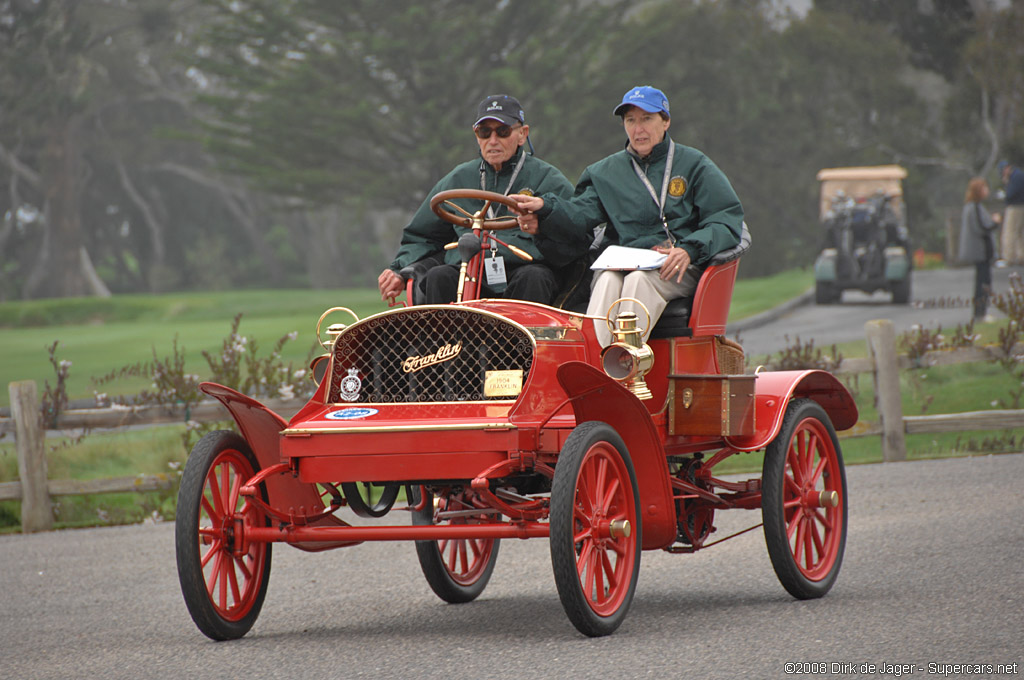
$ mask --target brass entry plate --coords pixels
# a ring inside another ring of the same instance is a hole
[[[486,397],[514,397],[519,395],[522,389],[523,370],[492,370],[486,372],[485,376],[484,393]]]

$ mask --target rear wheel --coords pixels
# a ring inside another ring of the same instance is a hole
[[[488,583],[496,563],[500,543],[500,539],[441,539],[415,542],[421,569],[432,590],[444,601],[455,604],[469,602],[477,598],[483,591]],[[410,494],[410,504],[423,506],[413,511],[413,524],[419,526],[436,524],[452,526],[491,523],[490,515],[467,512],[473,510],[475,494],[467,491],[441,496],[435,505],[432,495],[428,495],[424,502],[420,502],[421,487],[414,487]]]
[[[607,635],[615,631],[627,615],[637,584],[640,561],[641,533],[638,494],[634,469],[626,446],[614,428],[604,422],[590,421],[577,426],[569,436],[558,458],[552,487],[550,521],[550,548],[556,585],[566,614],[579,631],[591,637]]]
[[[827,415],[819,404],[809,399],[796,399],[788,405],[779,434],[766,448],[762,482],[762,509],[764,536],[773,567],[781,583],[790,594],[799,599],[820,598],[831,589],[839,572],[845,548],[847,521],[847,498],[844,466],[835,431]]]
[[[890,287],[892,295],[892,300],[894,304],[909,304],[911,295],[911,281],[909,275],[905,278],[891,282]]]
[[[179,580],[186,605],[193,620],[202,633],[215,640],[237,639],[245,635],[258,617],[266,595],[271,565],[271,544],[248,542],[245,538],[245,526],[264,526],[268,519],[259,508],[240,496],[240,488],[258,471],[258,464],[249,446],[243,438],[230,431],[215,431],[203,437],[192,450],[182,476],[178,497],[175,540]]]

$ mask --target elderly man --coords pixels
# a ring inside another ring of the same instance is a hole
[[[441,254],[445,245],[456,240],[464,230],[438,218],[430,208],[429,197],[448,189],[481,189],[503,194],[546,194],[565,197],[571,195],[572,186],[558,169],[525,150],[531,128],[525,123],[525,115],[519,101],[507,94],[490,95],[479,104],[473,129],[479,149],[479,158],[460,164],[437,183],[404,230],[400,248],[391,265],[380,274],[378,282],[382,299],[394,298],[404,290],[405,281],[398,272],[411,263]],[[501,267],[488,265],[488,280],[482,283],[481,296],[512,298],[551,304],[558,290],[558,278],[554,270],[567,264],[579,254],[579,249],[532,236],[519,230],[502,234],[502,240],[530,254],[534,259],[530,262],[525,261],[501,245],[486,257],[499,259]],[[459,265],[458,251],[452,249],[444,256],[445,262],[429,269],[421,282],[427,303],[444,303],[456,300]],[[492,216],[500,216],[506,208],[500,207]]]
[[[671,299],[692,296],[704,266],[715,255],[740,243],[744,209],[724,173],[702,152],[673,142],[667,133],[671,122],[668,100],[660,90],[649,86],[638,86],[627,91],[613,113],[621,118],[627,140],[624,149],[590,166],[583,173],[570,200],[557,195],[513,196],[521,211],[520,224],[526,232],[569,242],[583,238],[600,223],[606,223],[605,243],[657,251],[666,257],[657,270],[624,271],[618,268],[595,272],[587,314],[604,317],[613,303],[624,296],[640,300],[651,314],[649,332]],[[611,344],[611,334],[604,323],[595,322],[595,330],[602,345]],[[623,303],[623,311],[636,311],[641,319],[645,316],[630,303]]]

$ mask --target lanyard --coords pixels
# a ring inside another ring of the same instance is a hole
[[[503,194],[507,196],[523,166],[527,155],[524,149],[521,153],[508,184]],[[481,189],[486,191],[486,167],[483,160],[480,167],[480,179]],[[488,207],[488,218],[492,218],[496,217],[495,208],[493,204]],[[497,172],[496,174],[496,182],[497,180]]]
[[[670,141],[666,161],[660,198],[657,194],[654,187],[646,175],[640,167],[636,159],[631,156],[631,162],[636,173],[647,189],[659,210],[661,221],[671,247],[674,247],[675,241],[668,227],[664,211],[674,156],[675,144]]]

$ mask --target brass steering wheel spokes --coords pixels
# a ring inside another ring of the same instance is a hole
[[[494,203],[501,204],[512,210],[516,209],[517,205],[515,201],[505,195],[494,192],[474,189],[454,189],[440,192],[432,197],[430,203],[431,208],[438,217],[454,225],[474,229],[484,229],[495,231],[517,228],[519,222],[515,216],[490,218],[486,217],[489,207]],[[474,215],[453,201],[457,199],[483,200],[485,205]],[[454,213],[451,209],[458,211],[461,215]]]

